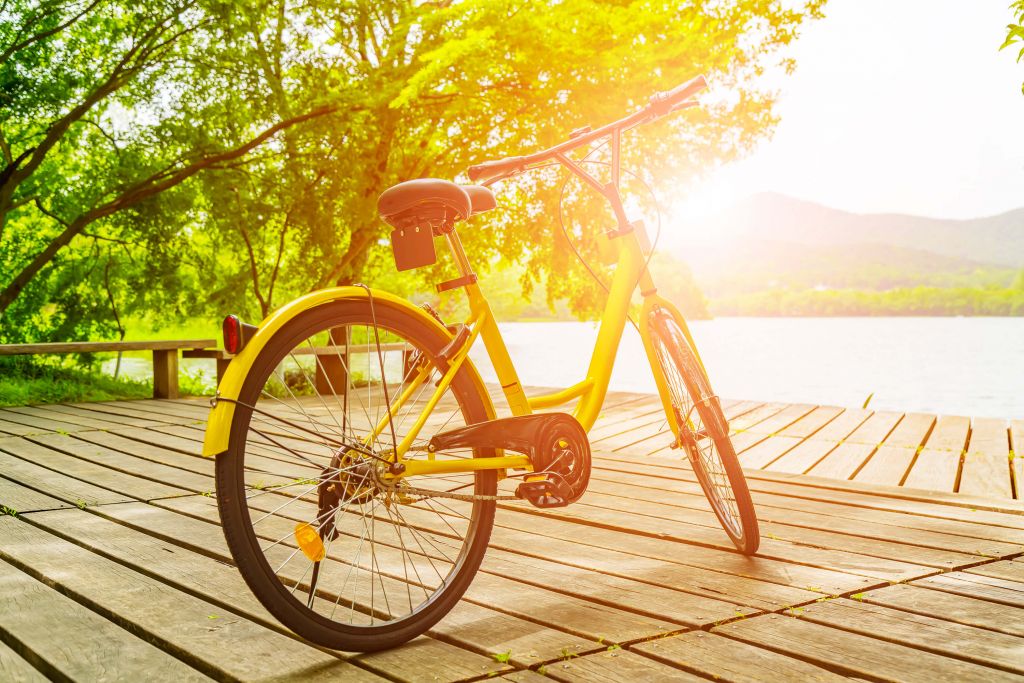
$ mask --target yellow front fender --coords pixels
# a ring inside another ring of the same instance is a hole
[[[257,331],[239,354],[232,359],[218,387],[217,397],[230,400],[217,400],[208,419],[202,454],[208,458],[227,451],[229,444],[229,435],[236,401],[253,364],[260,353],[274,335],[289,321],[298,315],[315,307],[347,299],[368,299],[369,295],[363,287],[348,286],[315,291],[294,300],[273,312],[260,323]],[[373,289],[372,293],[375,304],[396,307],[434,327],[450,339],[450,334],[440,323],[425,311],[406,300],[389,293]],[[489,417],[494,417],[494,410],[482,381],[468,357],[462,367],[468,369],[484,400]]]

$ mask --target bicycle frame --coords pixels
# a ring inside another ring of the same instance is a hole
[[[696,349],[684,318],[671,303],[659,295],[647,267],[646,238],[641,224],[628,222],[618,190],[619,132],[612,131],[612,182],[605,186],[560,151],[552,156],[608,199],[617,218],[618,229],[605,235],[619,255],[586,376],[580,382],[560,391],[527,398],[491,308],[475,279],[457,232],[453,229],[445,235],[461,276],[471,282],[465,286],[470,308],[467,324],[472,332],[452,359],[447,370],[417,420],[397,448],[396,459],[402,476],[409,476],[495,469],[533,469],[527,456],[506,456],[437,461],[429,451],[427,460],[405,458],[433,409],[467,358],[470,350],[478,338],[482,340],[513,415],[527,415],[538,409],[557,407],[578,399],[573,415],[588,432],[597,419],[606,396],[617,350],[627,321],[634,291],[639,287],[643,298],[640,331],[663,406],[669,415],[671,410],[670,398],[648,330],[648,318],[655,307],[666,308],[676,319],[696,354]],[[429,369],[423,369],[367,438],[369,444],[384,431],[390,418],[430,375]],[[674,433],[677,429],[674,421],[669,420]]]
[[[466,322],[471,331],[460,349],[455,349],[439,383],[406,436],[395,447],[393,477],[486,470],[533,470],[528,456],[506,456],[439,460],[428,450],[426,460],[405,458],[430,415],[464,363],[477,339],[482,339],[513,415],[525,415],[539,409],[552,408],[578,399],[573,414],[588,432],[598,418],[606,395],[616,354],[627,321],[634,291],[639,287],[643,299],[639,329],[666,414],[671,415],[672,405],[651,339],[649,316],[655,307],[667,310],[676,320],[696,355],[696,347],[681,313],[668,301],[658,295],[648,268],[642,224],[628,221],[619,192],[620,170],[620,140],[622,132],[695,104],[690,98],[707,84],[701,76],[665,93],[657,93],[646,108],[596,130],[580,129],[569,140],[542,152],[474,166],[468,172],[487,185],[554,159],[609,201],[617,222],[617,229],[604,235],[619,256],[587,373],[581,381],[565,389],[531,398],[526,396],[495,319],[475,277],[454,226],[445,234],[469,298],[470,314]],[[292,317],[316,305],[347,298],[371,297],[369,290],[351,287],[313,292],[286,305],[264,320],[254,337],[229,366],[218,390],[218,398],[210,415],[202,454],[212,457],[227,450],[234,405],[248,371],[261,347]],[[610,181],[605,185],[567,155],[573,150],[608,136],[611,154]],[[384,433],[394,415],[431,376],[430,367],[422,367],[364,441],[368,446]],[[424,312],[395,296],[375,290],[372,297],[404,308],[411,314],[435,323]],[[678,430],[674,420],[668,420],[674,433]]]

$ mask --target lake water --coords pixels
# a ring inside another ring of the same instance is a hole
[[[871,393],[870,408],[1006,418],[1024,418],[1024,318],[721,318],[690,323],[716,392],[727,398],[809,403],[860,407]],[[584,378],[597,330],[596,324],[575,322],[507,323],[500,325],[524,384],[538,386],[568,386]],[[611,389],[654,393],[654,382],[637,332],[628,326],[614,367]],[[122,371],[129,375],[147,377],[150,372],[148,359],[126,358]],[[480,343],[471,354],[486,381],[496,379]],[[213,361],[181,361],[184,371],[213,376]],[[112,372],[111,360],[103,365]]]
[[[1006,418],[1024,418],[1024,318],[944,318],[871,317],[865,318],[722,318],[689,324],[717,394],[727,398],[810,403],[860,407],[873,392],[870,408]],[[567,386],[584,378],[597,328],[591,323],[559,322],[555,323],[508,323],[500,325],[524,385]],[[639,335],[628,325],[613,371],[611,389],[647,392],[656,391]],[[481,346],[472,354],[486,380],[495,379]]]

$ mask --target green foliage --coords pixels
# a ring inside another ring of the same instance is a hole
[[[712,313],[722,316],[935,316],[975,315],[984,316],[1024,316],[1024,289],[984,288],[945,288],[920,286],[911,288],[898,288],[885,291],[841,290],[791,290],[775,289],[713,299],[711,305]]]
[[[84,366],[65,357],[55,361],[42,357],[0,357],[0,406],[15,406],[48,403],[97,401],[150,398],[153,394],[151,379],[139,380],[123,377],[115,379],[100,371],[95,364],[95,359],[86,359]],[[203,395],[212,394],[212,379],[181,373],[179,377],[179,389],[183,395]]]
[[[1007,35],[1005,40],[1000,49],[1004,49],[1018,42],[1024,43],[1024,0],[1016,0],[1010,4],[1010,9],[1013,10],[1016,23],[1012,23],[1007,26]],[[1017,56],[1018,64],[1024,57],[1024,46],[1022,46]],[[1022,93],[1024,93],[1024,84],[1022,84]]]
[[[455,177],[471,163],[551,145],[579,125],[609,121],[645,103],[649,95],[703,71],[727,95],[709,98],[709,106],[638,130],[625,141],[623,161],[663,193],[714,165],[743,155],[774,126],[773,94],[751,88],[752,76],[776,63],[804,20],[819,15],[823,1],[738,0],[697,4],[568,0],[541,6],[521,0],[468,0],[457,3],[351,0],[300,4],[279,0],[141,0],[131,6],[100,0],[10,0],[0,27],[0,161],[0,343],[133,335],[125,320],[154,319],[165,324],[193,316],[216,317],[231,310],[257,320],[283,302],[310,289],[360,280],[390,289],[415,290],[451,269],[449,259],[422,272],[395,276],[383,224],[374,210],[378,193],[398,181],[422,176]],[[603,297],[572,257],[553,213],[562,178],[543,172],[499,189],[500,209],[462,231],[476,262],[522,262],[525,289],[543,285],[548,304],[563,300],[578,315],[594,312]],[[597,233],[610,225],[608,212],[571,184],[566,190],[569,234],[585,255],[594,256]],[[649,200],[634,187],[630,204],[649,215]]]

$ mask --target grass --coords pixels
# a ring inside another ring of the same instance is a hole
[[[23,359],[19,362],[0,362],[0,406],[12,406],[68,402],[85,402],[152,398],[152,379],[140,380],[121,377],[116,379],[88,366],[57,365],[39,361],[27,362]],[[179,379],[180,390],[183,395],[203,395],[210,392],[206,384],[199,378],[181,373]]]

